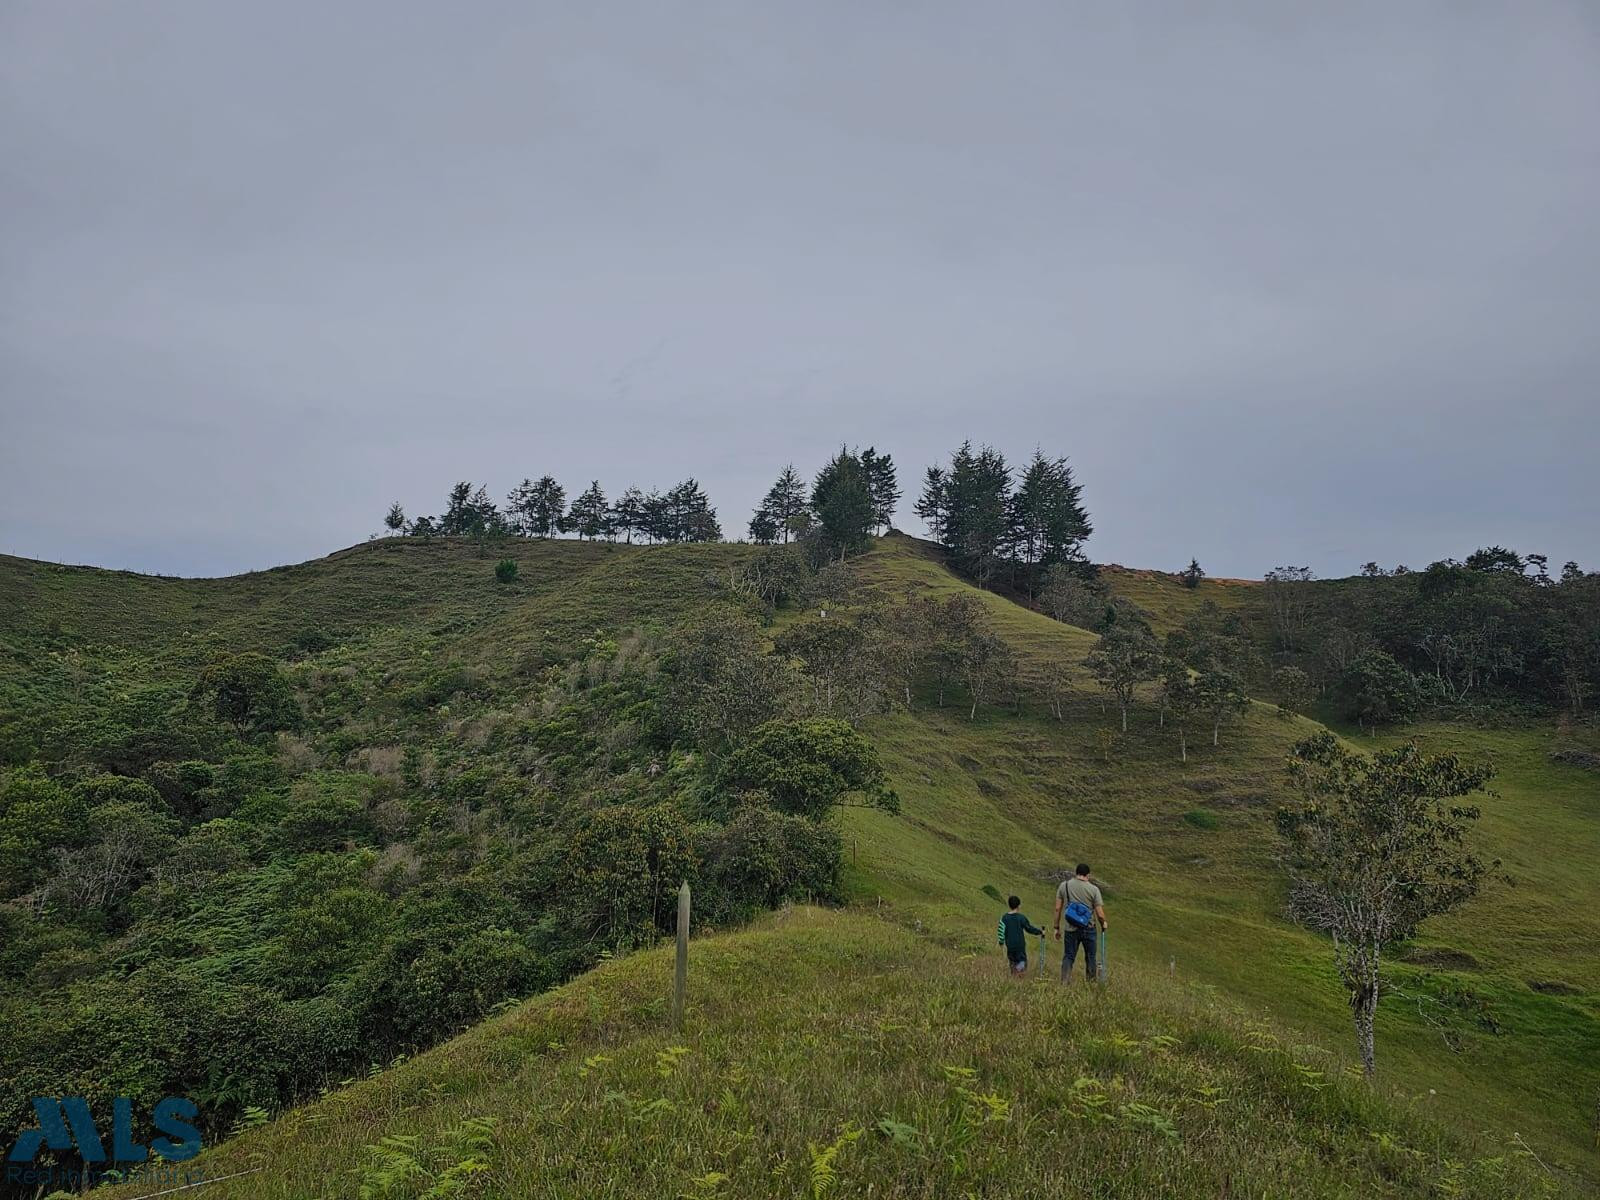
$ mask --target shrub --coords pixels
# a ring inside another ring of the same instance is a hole
[[[352,1000],[364,1007],[363,1026],[366,1037],[393,1046],[424,1045],[479,1019],[507,996],[522,995],[550,985],[555,981],[544,962],[512,931],[495,928],[468,929],[430,924],[427,928],[393,940],[360,981],[352,987]]]
[[[898,797],[887,785],[887,777],[873,745],[845,721],[821,718],[804,720],[778,720],[765,723],[730,756],[719,783],[731,793],[758,792],[766,794],[780,811],[821,821],[850,796],[859,797],[855,804],[898,811]]]
[[[297,852],[334,849],[353,841],[371,841],[374,832],[363,803],[350,789],[320,785],[297,790],[278,824],[278,837],[286,847]]]
[[[301,656],[310,656],[330,649],[337,644],[337,638],[329,631],[321,627],[307,627],[296,633],[290,644],[291,652]]]
[[[405,707],[418,711],[432,708],[447,702],[458,694],[473,695],[481,691],[484,685],[482,674],[475,668],[456,663],[450,663],[432,670],[417,684],[403,693],[402,702]]]
[[[680,811],[666,804],[647,808],[613,805],[587,813],[569,839],[563,892],[586,918],[587,925],[597,936],[630,945],[649,940],[659,932],[671,932],[675,919],[675,895],[682,880],[694,878],[696,864],[689,827]]]
[[[1278,700],[1280,715],[1303,714],[1314,692],[1312,681],[1306,671],[1294,666],[1281,666],[1274,671],[1272,677],[1272,689]]]
[[[132,891],[173,844],[179,825],[161,806],[156,808],[140,800],[132,801],[119,800],[99,805],[87,812],[86,826],[90,836],[86,844],[64,853],[57,862],[47,888],[47,896],[72,911],[110,909]]]
[[[519,565],[514,559],[504,558],[497,562],[495,568],[495,578],[502,584],[511,584],[517,580],[519,572]]]
[[[142,805],[158,812],[167,812],[169,807],[157,789],[143,780],[117,775],[100,775],[81,780],[72,786],[74,794],[89,808],[115,803]]]
[[[1420,692],[1415,677],[1392,656],[1382,650],[1371,650],[1361,655],[1343,675],[1340,685],[1348,715],[1363,725],[1371,727],[1403,722],[1415,716],[1420,708]]]
[[[261,654],[252,652],[223,656],[204,669],[191,691],[191,698],[205,705],[217,720],[230,724],[240,731],[271,731],[292,728],[298,724],[300,714],[289,687],[275,661]]]
[[[703,829],[697,842],[708,909],[719,918],[746,917],[759,908],[777,906],[789,900],[838,899],[842,846],[841,835],[835,830],[797,816],[776,812],[765,804],[762,797],[750,797],[726,826]]]
[[[51,850],[83,839],[88,805],[39,771],[28,769],[0,773],[0,900],[26,893],[42,874]]]

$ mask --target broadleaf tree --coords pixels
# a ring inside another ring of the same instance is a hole
[[[1119,707],[1122,733],[1128,730],[1128,711],[1138,686],[1159,676],[1162,663],[1160,647],[1148,629],[1141,625],[1129,623],[1109,627],[1085,659],[1085,664],[1101,686],[1115,698]]]
[[[1280,808],[1276,818],[1289,880],[1290,907],[1298,921],[1331,936],[1337,973],[1348,994],[1364,1075],[1371,1081],[1376,1071],[1375,1020],[1383,984],[1380,966],[1387,949],[1412,937],[1427,918],[1454,910],[1476,895],[1483,880],[1499,863],[1485,863],[1467,847],[1466,837],[1479,815],[1478,807],[1459,802],[1482,789],[1493,773],[1487,766],[1468,764],[1453,755],[1424,755],[1414,743],[1367,756],[1344,747],[1332,734],[1322,733],[1295,746],[1288,768],[1298,798]]]

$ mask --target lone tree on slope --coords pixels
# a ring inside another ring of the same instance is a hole
[[[1413,744],[1367,756],[1347,749],[1327,732],[1296,745],[1288,769],[1300,799],[1278,810],[1277,827],[1285,847],[1291,911],[1300,922],[1331,935],[1337,971],[1348,992],[1364,1074],[1370,1082],[1375,1073],[1375,1016],[1380,996],[1380,960],[1386,948],[1412,937],[1423,920],[1455,909],[1476,894],[1483,878],[1498,862],[1485,864],[1464,847],[1465,835],[1479,815],[1479,808],[1454,802],[1481,789],[1493,772],[1485,765],[1466,765],[1453,755],[1426,756]]]

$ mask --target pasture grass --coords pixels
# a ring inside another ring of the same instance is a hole
[[[992,956],[954,954],[873,914],[797,908],[776,914],[751,929],[698,941],[692,948],[690,1015],[679,1033],[667,1029],[664,1010],[672,959],[666,947],[612,962],[445,1045],[235,1138],[192,1164],[213,1177],[260,1167],[259,1172],[207,1186],[208,1196],[271,1200],[323,1195],[537,1197],[900,1197],[1531,1196],[1560,1193],[1556,1182],[1502,1146],[1474,1145],[1422,1114],[1392,1105],[1352,1079],[1317,1046],[1297,1044],[1210,988],[1118,970],[1102,989],[1007,977]]]

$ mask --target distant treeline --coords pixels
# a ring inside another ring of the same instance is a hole
[[[931,537],[950,550],[952,565],[982,586],[1011,586],[1035,594],[1049,568],[1062,563],[1088,568],[1081,547],[1093,530],[1070,466],[1064,458],[1047,458],[1039,449],[1018,473],[995,448],[962,443],[947,466],[929,466],[915,512],[925,520]],[[666,543],[719,541],[723,534],[714,508],[694,477],[665,492],[630,487],[613,503],[596,479],[568,505],[566,489],[551,475],[525,480],[499,506],[484,487],[461,481],[450,490],[443,515],[410,519],[397,501],[384,520],[389,531],[417,536],[522,537],[541,538],[575,534],[578,538]],[[901,496],[893,457],[870,446],[863,450],[843,448],[825,463],[808,486],[793,464],[785,466],[749,519],[747,537],[758,544],[801,542],[814,564],[842,559],[865,549],[871,536],[891,527]]]
[[[1507,701],[1555,705],[1579,714],[1600,686],[1600,576],[1569,562],[1554,576],[1545,557],[1494,546],[1477,551],[1462,561],[1446,558],[1415,572],[1402,566],[1390,571],[1368,562],[1360,578],[1316,583],[1307,567],[1281,567],[1265,576],[1274,661],[1307,672],[1315,686],[1345,699],[1350,715],[1370,725],[1405,719],[1424,711],[1448,711]]]
[[[462,536],[493,539],[514,536],[546,538],[572,533],[582,538],[632,541],[635,536],[650,542],[715,542],[723,537],[716,512],[696,480],[691,477],[665,492],[629,487],[614,504],[608,500],[597,479],[567,506],[565,488],[548,474],[536,481],[525,478],[508,496],[503,506],[496,505],[484,487],[463,481],[451,487],[443,515],[408,520],[400,503],[393,503],[384,521],[390,531],[419,537]]]

